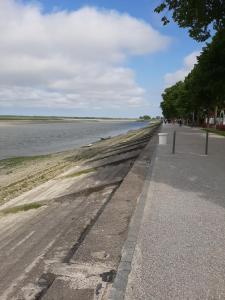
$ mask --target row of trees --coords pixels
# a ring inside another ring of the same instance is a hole
[[[140,116],[139,119],[141,121],[147,121],[151,120],[151,117],[148,115],[142,115],[144,116]]]
[[[217,32],[213,38],[211,43],[206,45],[200,55],[197,59],[197,63],[189,74],[185,79],[166,89],[162,95],[163,99],[161,106],[163,114],[166,118],[178,118],[191,119],[194,117],[195,121],[201,122],[207,115],[214,113],[215,118],[219,109],[224,109],[225,105],[225,29]]]
[[[166,89],[162,95],[163,99],[161,106],[163,113],[166,118],[175,118],[194,119],[199,122],[214,111],[215,118],[218,110],[225,108],[225,1],[221,0],[188,0],[184,1],[174,0],[165,0],[154,10],[159,13],[166,11],[172,12],[169,14],[180,27],[187,28],[191,37],[198,41],[204,41],[214,34],[211,42],[206,44],[197,60],[197,64],[185,79]],[[162,20],[165,26],[169,22],[169,18],[163,15]]]

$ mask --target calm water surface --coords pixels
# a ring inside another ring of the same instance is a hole
[[[0,159],[3,159],[18,156],[27,156],[45,154],[72,149],[95,141],[102,137],[112,136],[127,132],[132,129],[137,129],[146,126],[148,123],[136,122],[117,122],[103,121],[99,122],[93,121],[77,121],[79,122],[56,123],[34,123],[17,122],[13,124],[5,122],[0,125]]]

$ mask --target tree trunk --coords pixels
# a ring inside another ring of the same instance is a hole
[[[206,127],[209,128],[209,114],[208,112],[206,116],[207,122],[206,123]]]
[[[214,126],[216,130],[217,127],[217,116],[218,110],[218,106],[215,107],[214,120]]]
[[[193,111],[192,116],[192,128],[194,125],[195,117],[195,113]]]

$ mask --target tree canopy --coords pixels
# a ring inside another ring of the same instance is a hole
[[[208,39],[211,35],[212,29],[216,31],[220,31],[225,28],[225,0],[164,0],[160,5],[155,8],[155,12],[159,13],[163,12],[166,14],[161,18],[164,25],[168,24],[170,22],[169,18],[166,13],[172,14],[172,18],[180,27],[189,29],[189,35],[193,38],[198,41],[204,41]]]
[[[197,63],[185,79],[166,89],[162,95],[163,99],[161,106],[163,114],[166,118],[191,118],[193,112],[200,120],[205,115],[219,108],[225,108],[225,29],[217,32],[217,34],[213,37],[212,42],[204,47],[202,52],[197,59]]]
[[[148,115],[142,115],[144,116],[140,116],[139,119],[141,120],[148,121],[146,120],[151,120],[151,117]]]

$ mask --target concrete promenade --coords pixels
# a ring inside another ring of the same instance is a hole
[[[204,155],[205,139],[205,133],[200,130],[183,126],[169,125],[164,125],[160,132],[168,132],[169,136],[168,145],[157,147],[155,160],[148,190],[145,208],[132,263],[132,269],[129,275],[125,298],[127,300],[174,299],[225,299],[225,138],[210,133],[208,157]],[[173,129],[177,129],[177,136],[176,155],[171,155]]]

